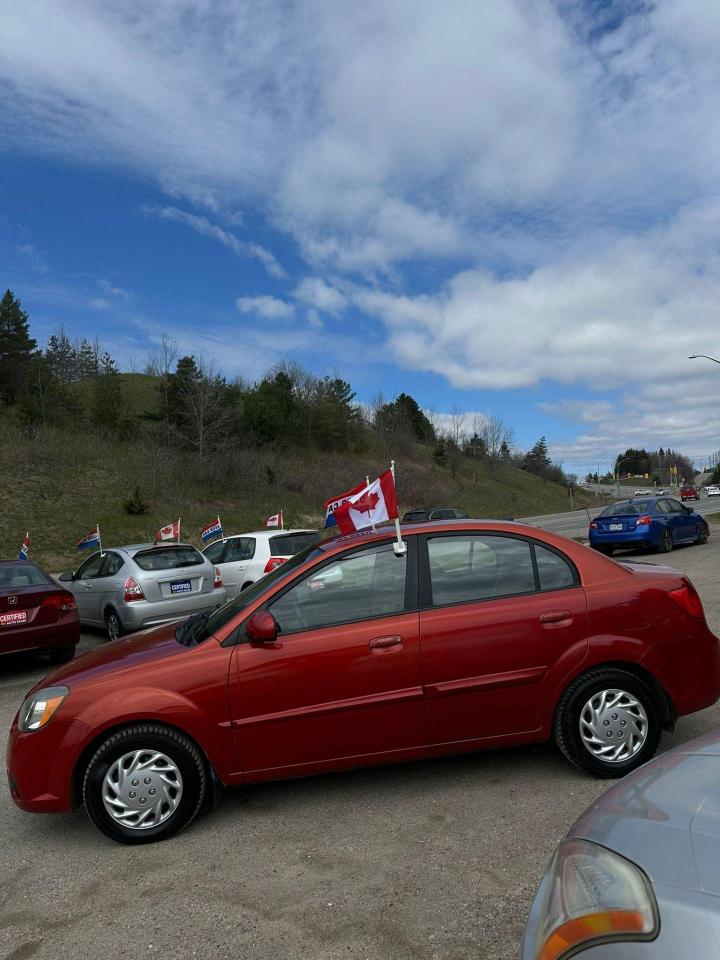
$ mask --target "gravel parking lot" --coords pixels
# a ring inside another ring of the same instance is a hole
[[[226,793],[218,809],[167,843],[136,848],[120,847],[101,837],[82,813],[58,816],[31,816],[16,810],[6,791],[0,806],[0,843],[3,853],[0,902],[0,957],[17,960],[102,956],[108,958],[288,958],[295,960],[472,958],[476,960],[514,959],[531,897],[556,843],[583,808],[607,786],[573,770],[551,746],[539,746],[279,783]],[[664,561],[688,573],[699,588],[712,629],[720,634],[720,528],[706,546],[679,549]],[[5,658],[0,679],[0,723],[5,731],[26,690],[49,669],[42,658]],[[716,707],[681,721],[675,734],[664,736],[661,749],[667,749],[718,726],[720,713]],[[82,645],[86,649],[103,642],[100,636],[84,635]]]

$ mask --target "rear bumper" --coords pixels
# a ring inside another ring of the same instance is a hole
[[[31,625],[0,633],[0,654],[58,647],[74,647],[79,641],[80,623],[76,614],[73,618],[68,616],[55,623],[38,626]]]
[[[654,675],[669,696],[677,716],[684,716],[713,706],[720,698],[720,641],[704,623],[697,623],[692,632],[673,640],[659,641],[652,646],[640,663]]]
[[[130,632],[156,626],[201,612],[212,611],[226,602],[226,592],[224,587],[220,587],[207,594],[198,594],[194,596],[156,601],[139,600],[123,605],[118,612],[124,627]]]
[[[593,530],[589,534],[589,541],[591,545],[606,546],[626,546],[631,547],[651,544],[655,542],[650,529],[639,530],[619,533],[617,532],[609,532],[605,533]]]

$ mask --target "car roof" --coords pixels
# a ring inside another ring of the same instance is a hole
[[[151,549],[165,549],[177,546],[191,548],[196,550],[199,549],[192,544],[184,542],[166,542],[160,543],[155,543],[151,542],[134,544],[114,547],[106,547],[103,552],[114,551],[122,551],[132,557],[134,554]]]
[[[241,537],[256,537],[265,535],[269,536],[295,534],[310,533],[318,533],[319,531],[313,528],[286,528],[284,529],[265,529],[246,532],[217,538],[214,542],[223,542]]]

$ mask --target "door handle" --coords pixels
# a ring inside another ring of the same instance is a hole
[[[369,646],[370,650],[382,650],[395,647],[401,647],[403,644],[402,638],[396,634],[391,636],[379,637],[370,641]]]
[[[544,625],[563,625],[572,621],[572,616],[570,611],[564,610],[557,610],[553,611],[547,611],[539,616],[539,622]]]

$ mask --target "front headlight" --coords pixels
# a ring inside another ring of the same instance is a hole
[[[659,918],[656,900],[649,881],[639,868],[623,857],[603,847],[587,841],[573,839],[562,842],[548,870],[547,892],[542,907],[534,955],[537,960],[565,960],[586,947],[607,941],[651,940],[658,934]]]
[[[26,698],[21,707],[18,717],[18,727],[21,732],[33,732],[42,728],[47,724],[70,692],[66,686],[55,686],[37,691]]]

